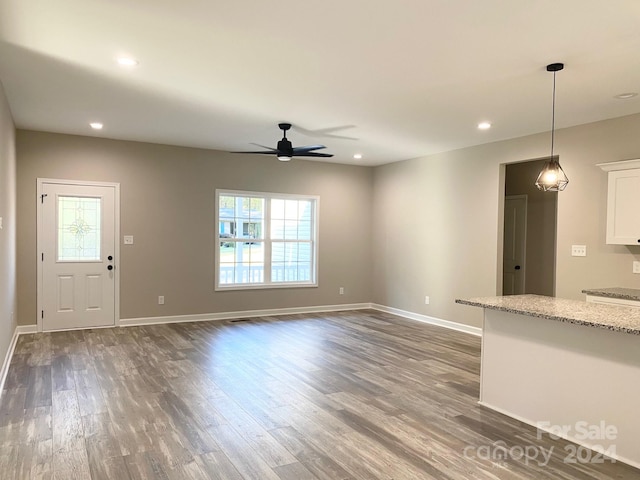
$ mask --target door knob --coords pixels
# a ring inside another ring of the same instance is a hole
[[[108,265],[107,268],[109,271],[113,270],[114,267],[112,265]]]
[[[520,265],[516,265],[515,268],[515,270],[520,270],[521,268],[521,266]]]
[[[109,261],[112,261],[113,260],[113,256],[110,255],[107,257]]]

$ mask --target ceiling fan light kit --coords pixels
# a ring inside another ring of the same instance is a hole
[[[292,125],[289,123],[279,123],[278,126],[283,132],[283,137],[277,144],[277,148],[273,148],[258,144],[254,144],[264,148],[267,150],[255,151],[250,151],[230,152],[233,153],[256,154],[275,155],[281,162],[288,162],[294,157],[316,157],[329,158],[334,156],[332,154],[315,152],[318,150],[326,148],[324,145],[313,145],[298,147],[294,147],[290,141],[286,136],[287,131],[290,130]]]
[[[547,65],[546,70],[553,73],[552,117],[551,136],[551,153],[549,158],[545,163],[542,170],[538,176],[535,184],[538,189],[544,191],[561,191],[565,189],[569,181],[559,162],[558,158],[554,156],[555,117],[555,103],[556,81],[555,83],[556,72],[561,71],[564,67],[564,63],[554,63]]]
[[[278,152],[277,157],[279,161],[287,162],[291,160],[293,155],[293,147],[290,141],[286,137],[286,132],[291,128],[291,124],[285,123],[281,123],[277,126],[283,131],[283,138],[278,142],[277,147]]]

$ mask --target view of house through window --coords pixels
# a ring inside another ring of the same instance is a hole
[[[216,289],[284,286],[316,286],[316,242],[317,228],[316,221],[317,197],[253,192],[217,191],[217,221]]]

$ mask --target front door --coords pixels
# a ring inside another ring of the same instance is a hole
[[[40,190],[40,210],[38,245],[40,260],[42,264],[41,274],[40,311],[42,329],[46,331],[107,326],[115,326],[116,312],[116,201],[117,185],[62,183],[43,181]]]

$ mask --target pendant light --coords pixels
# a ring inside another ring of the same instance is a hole
[[[537,188],[543,191],[563,191],[569,182],[566,175],[560,165],[557,157],[554,157],[555,116],[556,73],[564,68],[564,63],[553,63],[546,66],[547,71],[553,72],[553,90],[552,113],[551,144],[551,153],[549,158],[545,163],[543,168],[536,180],[535,184]]]

